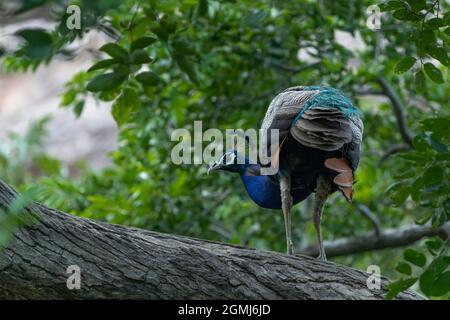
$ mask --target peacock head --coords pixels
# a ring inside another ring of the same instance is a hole
[[[249,163],[247,158],[239,154],[236,150],[232,150],[225,153],[221,156],[213,163],[209,166],[208,170],[208,174],[212,171],[222,170],[232,172],[241,172]]]

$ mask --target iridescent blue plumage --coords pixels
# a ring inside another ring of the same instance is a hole
[[[300,113],[293,119],[292,125],[294,125],[302,116],[306,111],[317,106],[321,106],[326,107],[331,109],[333,108],[339,110],[343,112],[344,116],[349,117],[354,115],[361,116],[360,112],[353,104],[351,100],[340,91],[330,87],[322,86],[310,86],[306,87],[303,87],[303,90],[310,91],[314,91],[318,89],[319,93],[307,101],[304,105]]]
[[[281,209],[282,204],[280,192],[280,184],[269,176],[256,176],[243,169],[240,175],[248,194],[255,203],[261,207],[269,209]],[[311,192],[303,189],[298,189],[296,190],[292,190],[293,203],[296,204],[304,200]]]

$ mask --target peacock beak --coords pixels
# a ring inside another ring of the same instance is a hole
[[[222,166],[221,165],[221,164],[216,162],[212,164],[208,167],[207,174],[209,175],[210,172],[220,170]]]

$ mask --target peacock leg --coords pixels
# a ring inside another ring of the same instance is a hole
[[[290,190],[291,188],[291,181],[290,174],[284,175],[280,178],[280,187],[282,207],[284,218],[285,228],[287,247],[287,254],[292,255],[293,253],[293,244],[291,234],[291,218],[292,198]]]
[[[331,183],[324,178],[323,176],[319,176],[317,180],[317,185],[313,207],[313,221],[316,232],[318,242],[319,250],[319,254],[318,259],[322,260],[326,260],[326,256],[323,244],[323,240],[321,232],[321,228],[320,226],[323,207],[327,198],[330,193],[331,187]]]

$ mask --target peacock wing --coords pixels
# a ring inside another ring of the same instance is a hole
[[[350,100],[338,90],[327,87],[304,87],[300,86],[286,89],[272,100],[265,116],[261,127],[264,132],[269,133],[270,129],[279,129],[279,141],[271,141],[269,134],[263,137],[260,146],[268,149],[264,150],[270,155],[270,150],[273,144],[277,143],[275,150],[272,155],[272,163],[278,163],[280,159],[274,159],[279,155],[282,143],[289,134],[297,141],[305,146],[325,151],[335,151],[346,145],[347,154],[351,168],[355,171],[359,161],[359,153],[363,130],[363,124],[359,113]]]
[[[302,110],[306,102],[320,92],[319,88],[298,86],[298,87],[289,88],[277,95],[271,102],[261,125],[261,129],[264,134],[262,135],[261,140],[260,147],[265,149],[265,154],[270,155],[271,145],[276,142],[279,147],[289,133],[294,120]],[[273,129],[278,130],[279,134],[279,141],[271,141],[270,136],[270,130]],[[278,147],[277,149],[276,153],[279,153]]]
[[[295,120],[290,129],[290,132],[297,141],[306,146],[326,151],[334,151],[343,147],[343,145],[351,142],[353,136],[349,118],[345,117],[342,111],[324,106],[314,106],[314,107],[304,111],[302,115],[296,120]]]

